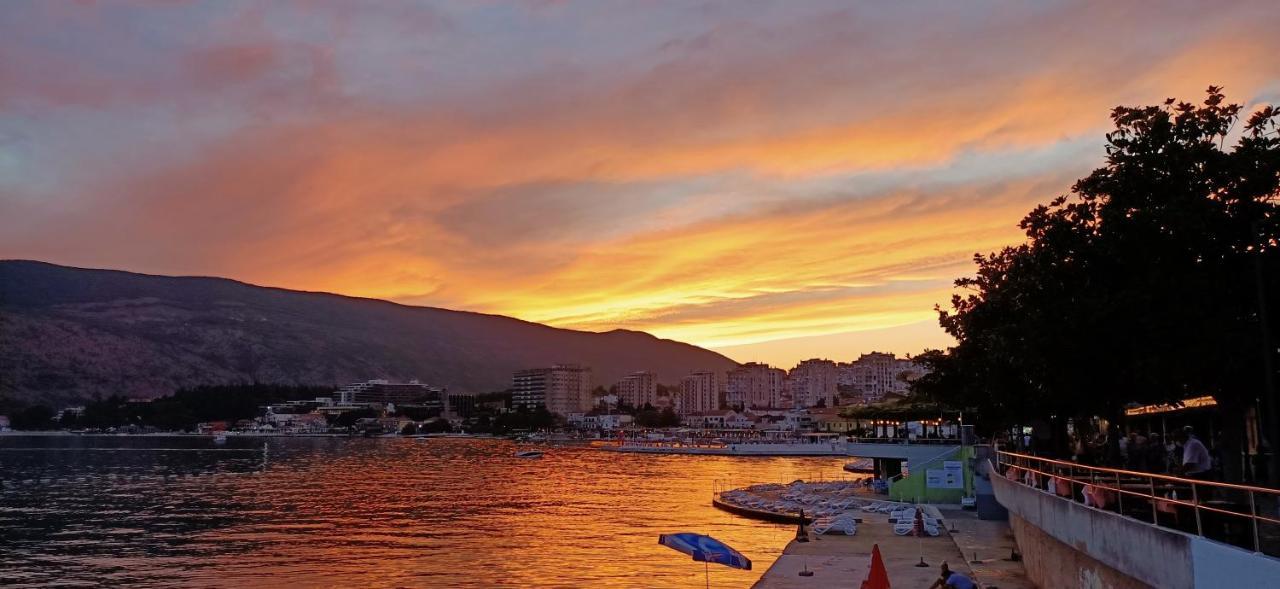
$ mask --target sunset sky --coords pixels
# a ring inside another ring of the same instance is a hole
[[[1280,103],[1280,44],[1275,3],[691,2],[470,2],[66,2],[41,0],[0,6],[0,256],[162,274],[225,276],[258,284],[390,299],[400,302],[504,314],[558,326],[591,330],[636,329],[717,349],[735,358],[789,365],[813,355],[846,361],[873,349],[910,353],[947,344],[932,307],[948,299],[953,279],[972,271],[971,255],[1019,241],[1018,218],[1101,164],[1110,107],[1199,98],[1208,84],[1224,85],[1230,100],[1245,104]]]

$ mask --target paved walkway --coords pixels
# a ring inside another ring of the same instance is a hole
[[[957,534],[919,538],[895,535],[886,515],[864,514],[856,536],[824,535],[806,543],[792,541],[773,565],[755,585],[755,589],[811,589],[833,587],[858,587],[868,572],[872,547],[878,543],[892,586],[907,588],[926,588],[938,578],[941,564],[945,561],[951,569],[971,575],[983,585],[1007,589],[1035,588],[1026,579],[1021,564],[999,560],[1009,556],[1012,538],[1005,523],[979,521],[972,512],[946,510],[947,528],[957,527]],[[978,552],[980,563],[970,565],[973,550]],[[802,570],[814,571],[812,576],[799,576]],[[928,566],[917,566],[922,559]]]
[[[1022,562],[1009,559],[1016,546],[1015,539],[1006,521],[979,520],[975,511],[966,511],[956,508],[942,508],[948,529],[953,529],[951,537],[964,557],[977,580],[985,587],[996,589],[1035,589],[1035,585],[1028,580]]]
[[[895,535],[886,515],[864,514],[856,536],[824,535],[806,543],[792,541],[774,564],[755,585],[755,589],[808,589],[834,587],[857,587],[868,574],[872,546],[878,544],[891,582],[895,587],[927,587],[939,576],[939,567],[944,560],[955,570],[968,572],[968,567],[958,548],[946,535],[919,538]],[[800,576],[799,572],[806,569],[815,572],[811,577]],[[916,567],[922,556],[928,567]]]

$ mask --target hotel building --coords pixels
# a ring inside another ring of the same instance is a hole
[[[899,359],[892,353],[873,352],[868,354],[863,354],[854,362],[839,365],[839,384],[853,387],[862,397],[863,403],[874,403],[882,400],[889,393],[906,394],[909,390],[910,382],[926,373],[926,369],[909,358]]]
[[[562,364],[547,368],[540,368],[518,371],[513,376],[513,406],[531,409],[544,406],[549,412],[562,415],[590,410],[591,406],[591,368],[572,364]]]
[[[392,383],[386,380],[378,379],[352,384],[339,389],[332,396],[337,405],[383,405],[390,404],[403,405],[412,404],[443,409],[445,389],[438,387],[434,387],[412,380],[407,383]]]
[[[793,407],[800,408],[816,407],[820,405],[833,408],[836,404],[839,371],[836,362],[823,359],[809,359],[801,362],[788,373],[788,381]]]
[[[616,384],[619,402],[625,403],[635,408],[643,408],[646,404],[657,407],[657,378],[655,373],[644,371],[638,371],[627,376]]]
[[[721,379],[719,373],[712,371],[696,371],[681,379],[679,394],[676,405],[677,412],[683,415],[715,411],[720,408]]]
[[[748,408],[781,408],[790,406],[790,400],[786,398],[785,391],[786,371],[763,364],[751,362],[729,371],[726,383],[726,401],[731,407]]]

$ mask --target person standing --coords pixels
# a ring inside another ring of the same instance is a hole
[[[1184,477],[1199,480],[1209,480],[1209,475],[1212,469],[1212,459],[1207,447],[1199,440],[1191,426],[1183,427],[1181,434],[1183,449],[1181,460],[1181,465],[1178,469],[1178,473]]]
[[[1207,447],[1195,436],[1192,426],[1186,426],[1180,433],[1183,448],[1181,459],[1182,464],[1177,469],[1178,474],[1186,478],[1201,481],[1212,480],[1212,459]],[[1213,498],[1213,488],[1209,486],[1195,486],[1194,491],[1199,503]]]

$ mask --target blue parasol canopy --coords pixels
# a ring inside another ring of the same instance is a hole
[[[659,544],[663,545],[692,556],[693,560],[720,564],[734,568],[751,570],[751,561],[737,551],[712,537],[702,534],[683,532],[685,533],[663,534],[659,536]]]

